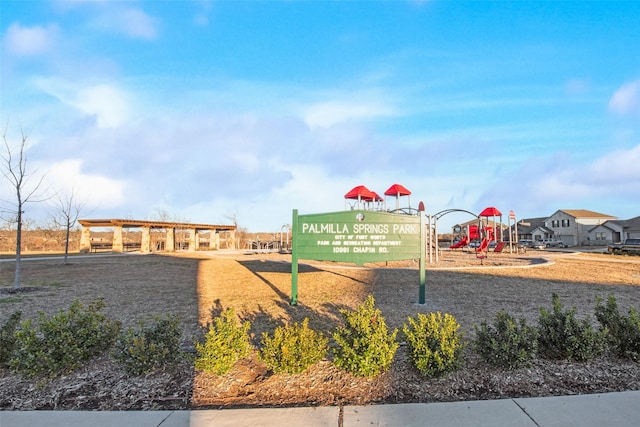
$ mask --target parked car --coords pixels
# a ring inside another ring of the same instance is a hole
[[[640,254],[640,239],[629,238],[624,242],[615,243],[608,245],[607,249],[609,253],[616,254],[633,254],[635,253]]]
[[[470,248],[476,248],[480,246],[480,242],[477,240],[472,240],[467,246]]]
[[[541,240],[537,240],[532,243],[531,248],[536,249],[544,249],[548,246]]]
[[[533,247],[533,240],[522,239],[518,241],[518,245],[522,247],[531,248]]]
[[[562,248],[567,246],[560,239],[552,238],[548,238],[550,239],[545,239],[541,241],[544,243],[545,247],[560,247]]]

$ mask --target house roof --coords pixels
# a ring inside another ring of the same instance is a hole
[[[615,224],[624,229],[626,229],[634,231],[640,230],[640,216],[625,220],[610,220],[605,222],[604,225],[611,223],[611,224]]]
[[[521,234],[532,234],[533,230],[539,229],[546,233],[553,234],[553,231],[545,227],[545,221],[548,217],[540,217],[538,218],[531,218],[521,219],[518,223],[518,232]],[[520,223],[529,223],[530,225],[525,226]]]
[[[617,230],[613,227],[611,227],[611,223],[612,225],[613,221],[606,221],[606,222],[596,225],[588,230],[590,233],[599,228],[603,228],[614,232]]]
[[[609,215],[587,210],[582,209],[572,210],[563,209],[558,212],[562,212],[575,218],[599,218],[616,219],[616,217]]]

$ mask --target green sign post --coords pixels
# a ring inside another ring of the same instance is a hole
[[[292,288],[291,305],[297,305],[298,274],[298,259],[349,262],[360,265],[371,262],[413,259],[419,258],[420,281],[419,288],[419,304],[425,304],[425,263],[426,249],[425,216],[423,211],[418,216],[361,210],[305,215],[298,215],[297,209],[293,211],[292,228]]]

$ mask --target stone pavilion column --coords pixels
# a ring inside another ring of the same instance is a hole
[[[151,244],[150,231],[150,227],[146,226],[148,227],[142,227],[141,244],[141,253],[147,253],[151,252]]]
[[[189,230],[189,245],[188,250],[191,251],[195,251],[197,248],[197,235],[196,230],[197,229],[193,228]]]
[[[165,251],[174,252],[175,250],[175,235],[176,233],[175,228],[167,228],[166,230],[166,234]]]
[[[89,226],[83,226],[82,229],[81,233],[80,246],[80,253],[89,253],[91,250],[91,230]]]
[[[123,251],[123,243],[122,226],[118,225],[115,225],[114,228],[112,246],[112,251],[114,252],[118,252],[122,253]]]

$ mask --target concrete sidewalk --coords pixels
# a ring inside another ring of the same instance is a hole
[[[460,426],[527,427],[599,427],[603,426],[614,427],[640,426],[640,391],[629,391],[604,394],[459,402],[332,407],[300,408],[276,408],[170,411],[123,411],[119,412],[79,411],[0,411],[0,427],[129,427],[158,427],[258,426],[263,427],[308,426],[347,427],[356,426],[430,426],[449,427]]]

